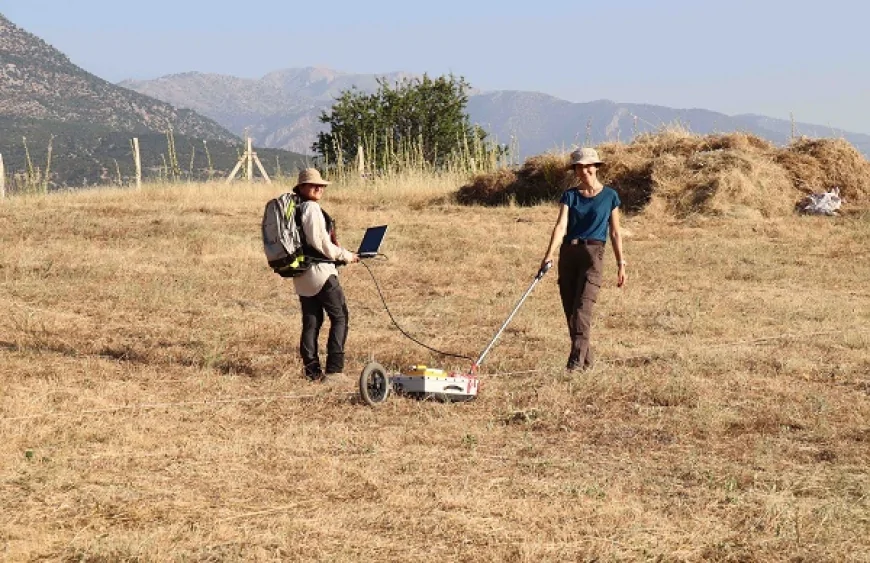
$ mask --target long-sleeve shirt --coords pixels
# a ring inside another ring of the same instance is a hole
[[[332,242],[330,234],[327,230],[326,223],[320,205],[312,200],[302,203],[301,210],[301,221],[306,244],[321,253],[326,259],[343,262],[349,262],[353,257],[351,252],[338,246]],[[323,286],[331,275],[337,275],[337,269],[335,264],[326,262],[314,262],[310,268],[300,276],[293,278],[295,291],[299,296],[312,297],[319,293]]]

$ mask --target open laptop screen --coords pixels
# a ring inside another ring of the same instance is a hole
[[[381,226],[367,228],[357,253],[361,258],[371,258],[377,255],[382,242],[388,227],[386,224]]]

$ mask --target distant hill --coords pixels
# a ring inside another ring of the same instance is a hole
[[[172,128],[179,134],[213,140],[233,141],[237,137],[210,119],[205,118],[188,109],[178,109],[166,103],[118,86],[97,77],[72,64],[66,56],[37,37],[19,28],[0,14],[0,115],[11,118],[97,124],[121,131],[165,131]]]
[[[143,173],[146,180],[202,180],[223,177],[234,167],[244,149],[242,141],[203,140],[182,135],[171,135],[176,152],[177,167],[171,164],[168,135],[152,131],[135,133],[113,131],[104,127],[87,124],[20,120],[0,117],[0,129],[4,133],[0,149],[13,188],[21,189],[26,183],[24,175],[28,168],[27,157],[29,151],[31,166],[43,172],[47,169],[49,140],[52,146],[50,189],[65,187],[71,188],[111,184],[129,185],[135,177],[131,141],[133,134],[139,139]],[[308,157],[278,149],[259,149],[257,154],[268,174],[273,177],[280,174],[293,175],[297,169],[308,165]]]
[[[518,91],[498,91],[485,93],[472,92],[468,107],[471,119],[492,133],[500,143],[509,144],[514,139],[522,157],[587,142],[597,143],[608,140],[630,140],[634,134],[653,131],[678,122],[698,134],[740,131],[750,132],[777,143],[785,143],[791,138],[792,124],[788,121],[753,115],[732,116],[702,109],[677,109],[661,106],[615,102],[604,100],[582,103],[574,103],[541,93]],[[238,135],[248,129],[259,144],[307,153],[321,126],[317,119],[323,109],[328,109],[341,91],[354,86],[363,91],[374,91],[376,75],[350,74],[319,68],[279,70],[255,81],[220,75],[193,73],[168,76],[148,81],[126,81],[122,85],[181,107],[191,108],[214,119]],[[796,133],[814,137],[842,136],[858,147],[865,155],[870,154],[870,135],[852,133],[804,123],[796,123]],[[392,73],[383,75],[390,81],[413,75]]]
[[[755,115],[729,115],[702,109],[677,109],[656,105],[624,103],[602,100],[585,103],[573,103],[544,94],[518,91],[498,91],[471,96],[468,109],[473,121],[480,124],[503,142],[516,136],[521,153],[526,155],[543,153],[558,148],[567,148],[587,142],[596,143],[619,140],[630,141],[635,134],[655,131],[666,125],[680,124],[694,133],[703,134],[741,131],[755,134],[778,144],[786,144],[792,136],[792,122]],[[842,137],[849,141],[866,155],[870,155],[870,135],[848,132],[806,123],[794,123],[795,134],[813,137]]]
[[[148,81],[123,81],[120,85],[179,107],[192,109],[215,120],[239,135],[250,134],[259,145],[284,149],[307,154],[320,127],[318,118],[322,110],[331,107],[334,100],[342,91],[354,87],[364,91],[375,91],[378,75],[342,73],[323,68],[303,68],[276,71],[256,80],[223,75],[192,72],[168,76]],[[390,73],[382,76],[391,82],[412,76],[405,73]]]
[[[89,185],[117,180],[119,169],[122,177],[128,177],[133,170],[129,141],[132,136],[140,136],[143,164],[153,173],[165,169],[161,161],[169,154],[166,132],[172,130],[175,136],[180,168],[198,177],[209,172],[203,140],[208,141],[214,171],[228,171],[236,162],[241,140],[222,125],[189,109],[179,109],[169,104],[100,79],[73,64],[64,54],[0,15],[0,150],[10,176],[20,175],[26,168],[25,137],[33,166],[46,170],[48,141],[53,137],[52,173],[50,185],[54,187]],[[305,158],[300,155],[279,151],[261,152],[259,157],[273,169],[277,157],[288,170]]]

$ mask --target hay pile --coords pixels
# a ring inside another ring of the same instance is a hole
[[[777,152],[773,159],[785,168],[796,188],[804,194],[827,191],[838,186],[842,195],[846,201],[863,202],[870,200],[870,164],[856,148],[844,139],[815,139],[801,138],[792,143],[788,148]]]
[[[569,155],[546,154],[530,157],[518,171],[504,169],[488,174],[479,174],[473,178],[471,184],[461,187],[456,196],[458,203],[465,204],[502,205],[513,201],[521,205],[532,205],[557,198],[565,190],[571,187],[573,178],[568,169]]]
[[[627,212],[659,212],[680,217],[696,214],[723,215],[744,215],[746,211],[765,216],[785,215],[794,212],[795,206],[807,193],[826,191],[838,186],[847,203],[870,204],[870,163],[847,141],[840,139],[799,139],[782,149],[759,137],[744,133],[719,134],[700,136],[678,129],[669,129],[658,133],[640,136],[630,144],[612,143],[600,145],[599,152],[608,165],[600,173],[603,182],[617,189]],[[518,171],[503,170],[493,174],[477,176],[457,193],[457,201],[466,204],[499,205],[514,201],[521,206],[554,200],[575,181],[567,169],[568,155],[551,155],[531,157]]]

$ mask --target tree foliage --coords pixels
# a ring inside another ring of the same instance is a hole
[[[377,170],[382,170],[396,165],[423,164],[436,168],[443,168],[474,158],[490,158],[502,154],[505,150],[487,140],[487,134],[480,126],[472,125],[466,110],[470,86],[464,79],[451,75],[434,78],[425,75],[421,78],[407,79],[391,85],[384,79],[378,79],[378,90],[370,95],[355,88],[343,91],[329,112],[321,112],[320,121],[330,126],[330,132],[320,132],[312,148],[328,165],[353,163],[361,149],[368,165]]]

